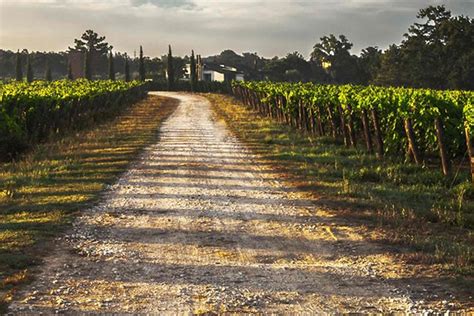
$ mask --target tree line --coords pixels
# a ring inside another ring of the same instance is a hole
[[[457,89],[474,90],[474,20],[466,16],[455,16],[444,6],[430,6],[420,10],[416,16],[418,20],[410,26],[401,43],[391,45],[384,51],[375,46],[364,48],[358,56],[351,53],[353,45],[345,35],[329,35],[321,37],[319,42],[315,44],[309,58],[305,59],[299,52],[291,52],[284,57],[264,58],[255,53],[244,53],[240,55],[231,50],[225,50],[218,55],[202,58],[203,62],[232,66],[245,73],[245,80],[262,80],[335,84],[351,84],[413,87],[418,88]],[[101,36],[89,29],[80,38],[75,40],[75,45],[66,52],[53,52],[47,53],[35,52],[29,53],[25,50],[18,52],[0,50],[0,78],[16,78],[19,64],[29,70],[32,77],[39,78],[47,78],[46,74],[55,79],[69,77],[70,71],[67,62],[67,55],[72,51],[85,51],[96,50],[99,54],[99,60],[91,77],[98,79],[116,78],[128,80],[133,79],[164,81],[170,78],[174,81],[186,75],[186,64],[192,64],[195,70],[196,62],[193,51],[190,56],[179,57],[170,55],[171,46],[167,55],[152,58],[144,56],[141,46],[139,57],[132,57],[122,53],[112,53],[112,47]]]
[[[208,57],[203,61],[225,64],[244,71],[248,80],[265,80],[283,82],[309,82],[329,84],[351,84],[413,87],[418,88],[451,89],[461,89],[470,90],[474,89],[474,19],[464,16],[455,16],[444,6],[430,6],[420,10],[416,16],[418,20],[410,26],[401,43],[391,45],[384,51],[375,46],[370,46],[362,50],[358,56],[351,53],[353,43],[344,35],[337,36],[332,34],[321,37],[319,42],[315,44],[309,58],[305,59],[299,52],[292,52],[282,58],[276,57],[269,59],[262,58],[255,53],[246,53],[239,55],[228,49],[219,55]]]
[[[84,53],[83,66],[83,76],[88,79],[120,79],[125,81],[150,79],[159,80],[167,78],[170,54],[158,58],[151,58],[144,55],[142,45],[139,50],[139,56],[130,57],[126,53],[112,52],[113,47],[106,42],[104,37],[91,30],[87,30],[79,39],[74,39],[75,45],[64,52],[29,52],[25,50],[15,52],[8,50],[0,50],[0,79],[12,79],[21,80],[25,77],[28,82],[37,79],[51,80],[56,79],[72,79],[72,69],[69,59],[70,54],[76,52]],[[191,57],[174,57],[172,59],[174,73],[171,77],[182,78],[186,70],[186,65]],[[93,56],[95,63],[91,62]]]

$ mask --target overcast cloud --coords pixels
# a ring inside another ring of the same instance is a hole
[[[329,34],[345,34],[354,45],[353,53],[359,53],[360,49],[371,45],[385,48],[392,43],[399,43],[407,29],[414,21],[418,10],[431,4],[444,4],[455,14],[463,14],[474,18],[474,0],[452,0],[438,1],[416,0],[264,0],[58,0],[0,0],[0,48],[15,50],[25,48],[30,50],[53,51],[66,50],[87,28],[107,37],[108,42],[118,51],[132,53],[142,44],[147,56],[160,56],[166,53],[168,43],[173,46],[175,53],[182,55],[187,54],[193,49],[203,55],[217,54],[225,49],[232,49],[238,52],[254,52],[267,57],[282,56],[289,52],[298,51],[307,57],[320,37]]]

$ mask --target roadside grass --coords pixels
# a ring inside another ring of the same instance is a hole
[[[41,256],[47,253],[51,246],[48,242],[66,229],[78,213],[85,208],[92,206],[98,199],[102,191],[116,180],[119,175],[124,172],[145,146],[156,140],[158,128],[162,120],[173,112],[177,104],[174,100],[149,95],[144,101],[136,103],[113,120],[99,125],[90,130],[79,132],[38,146],[18,161],[9,163],[0,163],[0,313],[4,311],[17,286],[31,279],[30,268],[41,261]]]
[[[266,161],[285,172],[296,185],[314,195],[329,208],[338,211],[341,216],[369,219],[374,227],[382,232],[383,243],[395,245],[410,245],[415,252],[406,260],[424,263],[434,263],[441,264],[445,272],[470,279],[474,273],[474,233],[474,192],[468,170],[462,170],[456,177],[446,178],[442,176],[441,171],[435,168],[421,167],[405,162],[405,157],[389,157],[379,161],[375,156],[366,154],[363,148],[348,148],[330,138],[314,137],[265,117],[246,107],[236,99],[226,96],[206,93],[218,118],[223,119],[234,133]]]

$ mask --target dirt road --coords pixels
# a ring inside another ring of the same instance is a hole
[[[63,312],[170,313],[243,312],[344,312],[417,311],[441,286],[434,284],[429,288],[417,281],[412,282],[397,271],[403,268],[387,254],[387,248],[366,241],[351,223],[319,209],[316,203],[294,188],[285,186],[276,173],[264,164],[259,164],[257,158],[229,133],[224,124],[213,120],[209,102],[202,97],[175,93],[159,93],[181,100],[177,110],[161,126],[159,141],[145,151],[137,162],[104,194],[103,201],[93,209],[85,210],[68,234],[57,241],[57,245],[40,270],[35,281],[22,292],[10,307],[12,312]],[[443,308],[450,308],[450,300],[443,302]]]

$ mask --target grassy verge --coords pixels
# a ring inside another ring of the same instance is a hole
[[[259,115],[231,97],[210,94],[206,95],[213,105],[214,110],[218,117],[222,118],[238,137],[256,150],[262,159],[285,171],[298,186],[314,194],[329,207],[346,216],[369,219],[381,229],[384,243],[411,245],[415,251],[409,259],[424,263],[437,263],[443,266],[444,271],[469,279],[473,277],[474,221],[474,194],[468,171],[461,171],[455,178],[445,179],[437,169],[423,168],[406,163],[401,159],[392,158],[381,161],[359,149],[348,148],[327,138],[315,138]]]
[[[5,307],[17,285],[30,279],[29,268],[39,262],[42,255],[48,251],[48,241],[66,229],[78,212],[96,202],[101,191],[115,180],[137,156],[144,147],[156,140],[156,132],[161,121],[174,111],[176,105],[175,101],[150,95],[147,99],[136,104],[112,121],[100,125],[91,130],[79,132],[59,140],[40,145],[29,154],[17,162],[0,164],[0,296],[0,310]]]

